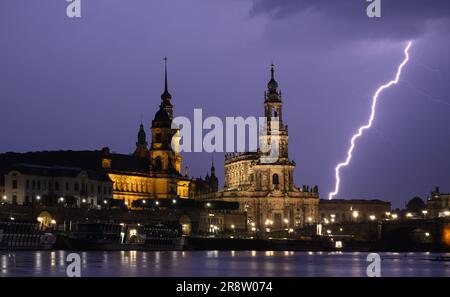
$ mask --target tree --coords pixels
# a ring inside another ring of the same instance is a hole
[[[416,196],[417,197],[412,198],[406,205],[406,210],[413,213],[420,214],[422,210],[424,210],[426,207],[425,203],[421,198]]]

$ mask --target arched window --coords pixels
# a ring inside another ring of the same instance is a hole
[[[154,163],[154,169],[157,171],[162,170],[162,165],[161,156],[160,158],[159,156],[155,158]]]
[[[272,182],[274,186],[275,189],[278,189],[279,187],[279,178],[278,174],[273,174],[272,178]]]
[[[279,184],[279,178],[278,174],[273,174],[273,182],[274,186],[275,184]]]

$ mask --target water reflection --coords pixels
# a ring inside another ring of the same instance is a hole
[[[82,276],[230,276],[365,276],[367,265],[366,258],[368,253],[318,252],[266,251],[208,251],[158,252],[120,251],[118,252],[81,252],[82,270]],[[0,252],[1,276],[66,276],[66,257],[71,252],[63,251],[19,251],[17,252]],[[445,257],[450,260],[450,254],[414,253],[382,253],[382,276],[450,276],[450,266],[448,261],[436,261],[436,259]]]

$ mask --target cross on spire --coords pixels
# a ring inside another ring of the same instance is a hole
[[[165,92],[168,92],[168,88],[167,73],[167,57],[164,57],[165,71]]]

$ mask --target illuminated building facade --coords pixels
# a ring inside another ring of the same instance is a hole
[[[129,208],[135,200],[142,199],[188,198],[194,195],[193,181],[186,174],[181,173],[182,157],[172,149],[171,142],[178,129],[172,129],[173,109],[171,102],[172,97],[168,90],[167,69],[166,63],[165,72],[165,86],[158,109],[151,124],[151,143],[148,147],[144,125],[140,125],[135,150],[131,155],[112,153],[108,147],[95,151],[63,151],[20,153],[8,153],[0,155],[0,187],[3,201],[21,205],[33,200],[38,196],[51,195],[57,195],[74,197],[74,205],[81,205],[86,197],[86,204],[92,206],[103,205],[105,199],[121,200]],[[61,190],[47,187],[34,188],[32,193],[28,194],[27,183],[38,182],[43,178],[37,178],[45,172],[58,184],[61,178]],[[97,195],[98,189],[98,178],[75,181],[70,181],[70,190],[65,190],[65,180],[67,174],[79,176],[101,176],[102,187],[101,195]],[[38,166],[41,171],[34,176],[26,177],[23,172],[38,172]],[[20,164],[28,166],[22,166],[20,173],[15,167]],[[90,191],[91,188],[96,189],[89,198]],[[104,195],[103,186],[108,189]],[[66,170],[56,170],[62,167]]]
[[[347,223],[356,222],[377,221],[386,218],[386,213],[391,213],[391,203],[389,202],[378,200],[350,199],[347,200],[343,199],[334,199],[332,200],[320,200],[319,204],[320,220],[323,223]]]
[[[426,216],[427,218],[448,217],[450,216],[450,193],[441,193],[439,187],[436,187],[434,191],[432,191],[427,199],[427,211]]]

